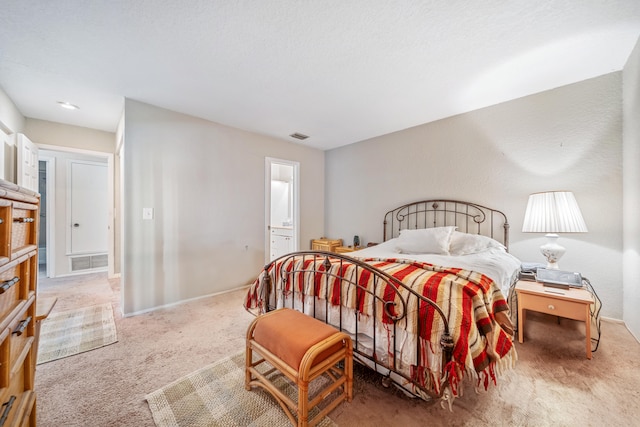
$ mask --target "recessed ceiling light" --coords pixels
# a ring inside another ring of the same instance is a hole
[[[58,101],[58,104],[63,108],[71,110],[77,110],[80,108],[76,105],[72,104],[68,102],[62,101]]]

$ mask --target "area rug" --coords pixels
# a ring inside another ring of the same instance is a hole
[[[203,427],[234,426],[271,427],[292,425],[280,406],[272,396],[258,386],[249,391],[245,390],[244,385],[245,354],[242,352],[204,367],[146,396],[156,427]],[[296,401],[296,390],[283,375],[275,373],[278,378],[272,378],[279,389],[283,390]],[[324,427],[337,426],[326,415],[318,425]],[[309,414],[310,420],[319,411],[315,408]],[[312,394],[313,381],[310,386],[310,394]]]
[[[111,303],[106,303],[99,305],[61,312],[53,312],[42,322],[39,341],[37,365],[102,347],[117,342],[117,336]]]

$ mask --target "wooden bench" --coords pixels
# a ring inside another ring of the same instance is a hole
[[[285,308],[270,312],[256,318],[248,328],[246,339],[246,356],[245,387],[248,391],[254,386],[262,387],[276,399],[294,426],[314,426],[328,413],[344,400],[351,402],[353,393],[353,352],[351,338],[346,334],[318,320],[292,309]],[[297,403],[277,387],[269,379],[279,372],[286,376],[297,388]],[[309,384],[322,376],[328,379],[323,387],[309,400]],[[309,411],[321,403],[333,392],[334,399],[323,403],[314,418],[309,420]],[[272,367],[259,366],[266,362]],[[257,361],[253,360],[255,352]]]

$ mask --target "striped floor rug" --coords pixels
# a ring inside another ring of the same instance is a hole
[[[117,342],[117,336],[111,303],[106,303],[99,305],[61,312],[53,312],[42,322],[40,333],[37,364],[41,364],[102,347]]]

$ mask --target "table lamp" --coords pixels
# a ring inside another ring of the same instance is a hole
[[[565,248],[557,243],[559,237],[557,233],[569,233],[588,232],[587,228],[573,193],[569,191],[553,191],[530,194],[523,223],[522,232],[546,233],[547,243],[541,246],[541,251],[548,261],[547,269],[558,269],[558,261],[565,252]]]

